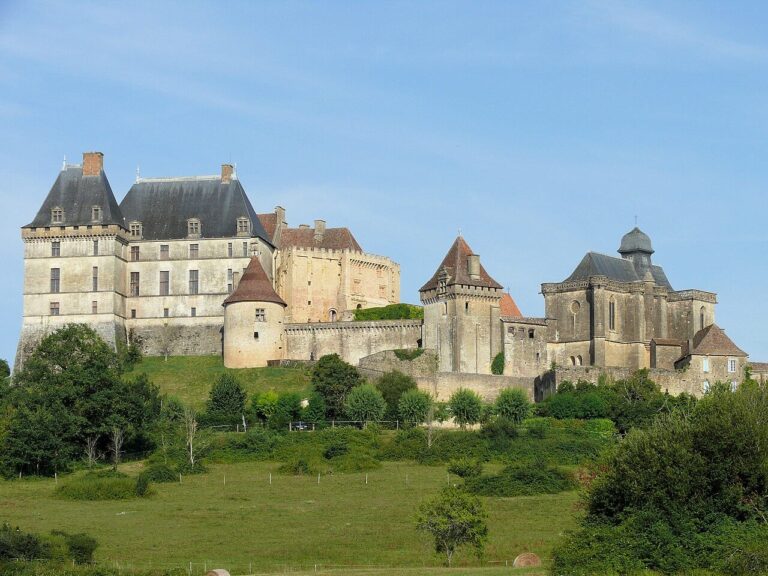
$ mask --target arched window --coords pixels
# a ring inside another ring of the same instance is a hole
[[[615,329],[615,320],[616,306],[615,299],[611,298],[609,302],[609,330],[614,331]]]
[[[573,356],[570,357],[570,362],[572,366],[576,366],[576,358]]]
[[[699,321],[700,329],[703,329],[705,326],[705,309],[703,306],[700,308],[699,315]]]
[[[577,366],[581,366],[583,365],[582,356],[580,355],[576,357],[576,364]]]
[[[331,322],[335,322],[337,319],[337,311],[334,309],[330,309],[329,312],[329,319]]]

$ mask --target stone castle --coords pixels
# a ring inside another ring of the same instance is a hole
[[[264,215],[255,212],[232,166],[223,164],[220,176],[138,179],[118,205],[104,171],[102,153],[84,153],[82,165],[64,165],[33,221],[22,228],[25,267],[23,324],[15,363],[18,368],[44,334],[70,322],[89,323],[112,345],[135,341],[147,355],[222,355],[227,368],[256,367],[287,360],[312,360],[334,352],[371,375],[395,368],[411,374],[437,394],[468,385],[490,397],[504,386],[521,386],[539,398],[563,378],[595,380],[601,372],[621,376],[640,368],[651,368],[654,378],[671,392],[704,393],[716,380],[738,386],[748,358],[715,323],[716,294],[699,290],[674,290],[661,267],[653,264],[651,239],[636,227],[622,238],[618,257],[589,252],[563,282],[542,284],[546,317],[525,317],[460,235],[420,293],[424,320],[353,321],[354,310],[400,302],[399,265],[387,257],[365,253],[348,228],[329,228],[324,221],[289,228],[282,207]],[[423,358],[413,362],[399,360],[394,349],[424,348]],[[504,375],[491,375],[492,361],[503,353]]]

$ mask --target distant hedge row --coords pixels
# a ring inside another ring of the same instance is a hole
[[[392,320],[407,319],[423,319],[423,308],[419,306],[408,304],[394,304],[388,306],[354,310],[354,321],[360,321]]]

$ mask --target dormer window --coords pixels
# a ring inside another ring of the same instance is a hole
[[[91,218],[93,222],[101,222],[102,218],[102,211],[100,206],[93,206],[92,209],[92,218]]]
[[[251,224],[249,218],[242,217],[237,219],[237,235],[250,235],[250,228]]]
[[[141,222],[134,221],[129,224],[129,232],[131,237],[137,239],[142,237],[142,226]]]
[[[196,238],[200,238],[200,231],[201,229],[200,220],[196,218],[192,218],[187,220],[188,233],[188,237]]]
[[[57,207],[52,209],[51,214],[51,224],[62,224],[64,221],[64,212],[62,208]]]

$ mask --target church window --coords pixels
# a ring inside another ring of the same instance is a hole
[[[194,218],[187,220],[188,232],[188,237],[192,237],[195,238],[200,237],[200,232],[201,228],[200,221],[201,220]]]
[[[169,308],[164,308],[163,311],[163,316],[166,318],[170,317],[169,316]]]
[[[140,292],[140,276],[139,272],[130,272],[130,296],[139,296]]]
[[[728,372],[731,373],[735,373],[737,370],[737,363],[736,359],[732,358],[728,358]]]
[[[709,358],[703,358],[702,361],[702,372],[707,373],[709,372],[710,368],[709,362]]]
[[[247,241],[242,243],[242,256],[244,257],[248,257],[248,243]]]
[[[92,216],[91,220],[95,222],[100,222],[102,218],[102,211],[100,206],[93,206],[92,209]]]
[[[192,259],[198,259],[199,255],[199,244],[190,244],[189,247],[189,258]]]
[[[159,288],[159,295],[169,295],[169,271],[160,271]]]
[[[242,217],[237,219],[237,234],[239,235],[248,234],[250,231],[250,221],[246,218]]]
[[[60,242],[58,241],[53,241],[51,245],[51,256],[54,257],[59,257],[60,255]]]
[[[59,302],[50,302],[50,315],[53,316],[58,316],[60,313]]]
[[[92,291],[96,292],[97,290],[98,292],[98,267],[93,266],[95,267],[92,267]]]
[[[93,314],[97,314],[98,312],[98,302],[96,301],[92,301],[91,313]]]
[[[163,244],[165,245],[160,245],[160,260],[169,260],[169,245],[167,244]]]
[[[233,256],[233,243],[231,242],[229,242],[227,248],[227,256],[230,258],[234,257]]]
[[[700,329],[703,329],[705,326],[705,308],[702,306],[700,309],[699,317],[700,323],[699,321]]]
[[[62,224],[64,221],[64,212],[62,208],[57,207],[52,209],[51,214],[51,224]]]
[[[263,308],[256,308],[255,311],[255,321],[258,322],[265,322],[266,320],[266,316],[265,309]]]
[[[191,317],[196,317],[196,307],[191,307]]]
[[[93,240],[93,255],[96,256],[99,254],[99,241],[97,240]]]
[[[51,268],[50,273],[50,293],[56,293],[60,292],[60,268]]]
[[[615,300],[612,298],[609,303],[609,330],[615,330],[615,313],[616,309]]]
[[[198,270],[189,270],[189,294],[198,294],[199,285],[198,282]]]
[[[131,261],[139,261],[140,259],[140,247],[138,246],[131,246]]]
[[[132,238],[142,238],[142,223],[134,221],[129,224],[129,231]]]
[[[529,329],[528,331],[528,335],[529,339],[534,339],[535,337],[535,330],[533,329]]]

